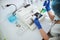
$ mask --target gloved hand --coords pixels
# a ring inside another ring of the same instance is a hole
[[[34,21],[35,25],[39,28],[37,29],[42,29],[40,22],[39,22],[38,18],[35,18]]]
[[[50,0],[46,0],[43,5],[44,7],[45,5],[45,7],[48,13],[49,10],[50,12],[51,7],[50,9]]]

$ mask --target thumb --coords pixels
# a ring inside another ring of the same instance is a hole
[[[43,5],[44,6],[46,6],[47,5],[47,1],[45,1]]]
[[[50,0],[48,0],[48,4],[50,4]]]

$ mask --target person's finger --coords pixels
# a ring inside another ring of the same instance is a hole
[[[45,1],[43,5],[44,6],[46,6],[47,5],[47,1]]]
[[[50,4],[50,0],[48,0],[48,4]]]

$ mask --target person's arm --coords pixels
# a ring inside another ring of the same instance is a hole
[[[38,30],[40,31],[41,35],[42,36],[44,40],[49,40],[49,37],[43,29]]]
[[[52,22],[54,18],[55,17],[51,10],[49,11],[48,12],[49,18],[50,18]]]
[[[43,30],[41,25],[37,17],[36,19],[35,17],[34,22],[35,24],[39,30],[39,32],[40,32],[42,37],[43,37],[44,40],[48,40],[49,38],[45,31]]]
[[[49,16],[52,22],[54,18],[54,15],[51,10],[50,5],[50,0],[48,0],[44,2],[43,7],[44,5],[46,9]]]

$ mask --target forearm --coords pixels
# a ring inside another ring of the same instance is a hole
[[[51,10],[50,5],[50,0],[46,0],[43,5],[43,7],[44,5],[46,9],[51,20],[52,22],[54,18],[54,16]]]
[[[40,31],[41,35],[42,36],[44,40],[49,40],[49,37],[43,29],[38,30]]]
[[[54,18],[54,15],[51,10],[47,12],[49,13],[48,14],[51,20],[52,22]]]

